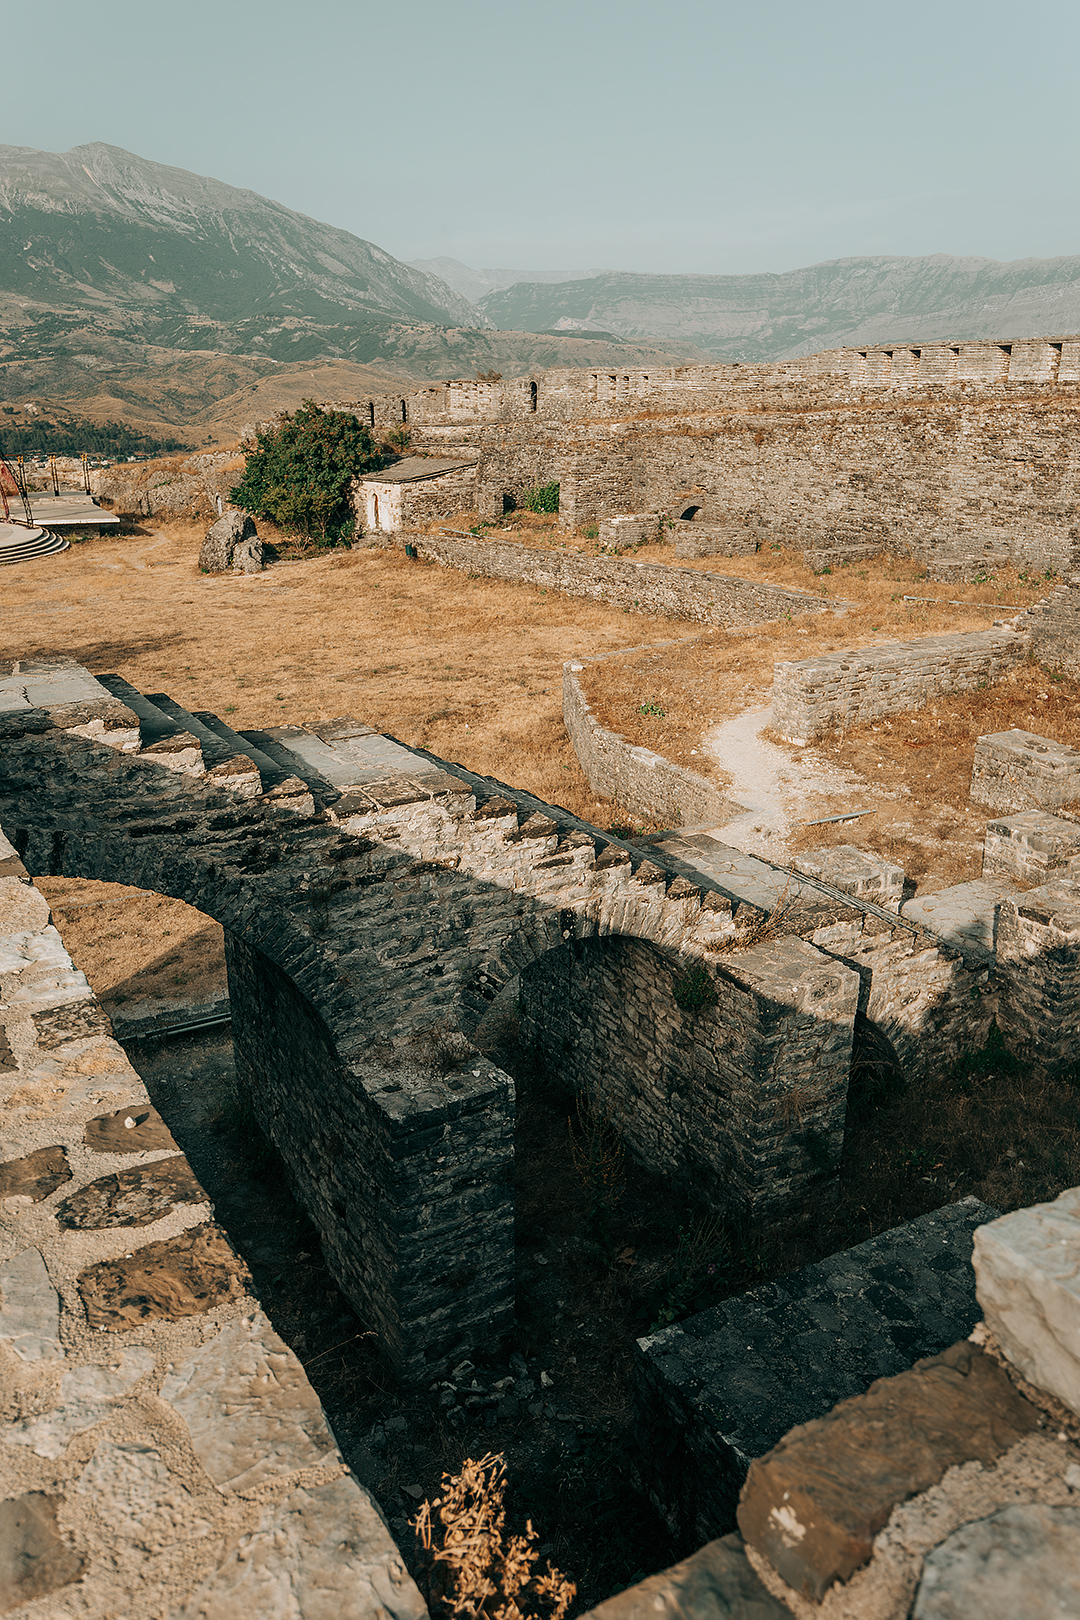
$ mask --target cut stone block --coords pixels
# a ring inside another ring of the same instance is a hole
[[[35,1248],[28,1248],[5,1263],[0,1269],[0,1338],[9,1340],[17,1355],[24,1361],[56,1360],[62,1356],[59,1340],[59,1297],[51,1282],[41,1252]]]
[[[229,1547],[217,1569],[168,1620],[237,1620],[238,1616],[286,1620],[426,1620],[426,1608],[373,1501],[353,1479],[345,1477],[313,1489],[296,1489],[278,1503],[266,1505],[254,1531]]]
[[[1080,1188],[1073,1188],[1053,1201],[1018,1210],[980,1227],[975,1235],[974,1256],[978,1298],[989,1328],[1006,1356],[1031,1383],[1048,1391],[1080,1415]]]
[[[928,930],[963,952],[991,957],[995,947],[997,908],[1002,899],[1014,892],[1015,884],[1006,877],[985,877],[912,899],[901,905],[900,914]]]
[[[39,1492],[33,1492],[0,1502],[0,1613],[6,1613],[71,1584],[83,1573],[84,1560],[64,1543],[57,1526],[57,1511],[62,1499]]]
[[[77,1287],[85,1305],[89,1327],[123,1332],[146,1320],[178,1318],[204,1313],[234,1296],[242,1295],[251,1281],[219,1228],[205,1223],[166,1241],[149,1244],[123,1259],[102,1262],[80,1273]]]
[[[23,1158],[0,1164],[0,1200],[17,1196],[29,1196],[34,1202],[41,1201],[72,1178],[65,1149],[58,1145],[39,1149]]]
[[[905,871],[882,857],[853,845],[840,845],[801,854],[794,863],[796,870],[818,878],[843,892],[871,901],[887,909],[898,910],[903,898]]]
[[[251,1317],[228,1327],[208,1343],[175,1360],[163,1384],[160,1397],[171,1404],[188,1426],[196,1454],[209,1477],[221,1490],[246,1490],[278,1474],[340,1460],[320,1404],[297,1358],[274,1331],[261,1311]]]
[[[1030,810],[989,822],[985,833],[982,872],[984,877],[1004,876],[1026,885],[1043,884],[1053,872],[1065,868],[1071,859],[1080,853],[1080,824],[1062,819],[1042,810]]]
[[[797,1593],[820,1602],[832,1583],[846,1580],[872,1556],[874,1538],[897,1504],[937,1483],[950,1467],[977,1459],[986,1466],[1039,1425],[1039,1411],[1016,1392],[1000,1364],[966,1341],[894,1377],[876,1381],[865,1394],[845,1401],[824,1417],[793,1429],[774,1450],[751,1464],[737,1513],[743,1537]]]
[[[604,519],[599,523],[599,545],[606,551],[622,552],[636,545],[658,540],[660,532],[660,513],[623,514]]]
[[[965,1199],[714,1307],[638,1342],[635,1388],[637,1456],[635,1462],[640,1484],[676,1535],[703,1541],[733,1528],[738,1494],[751,1460],[770,1451],[791,1428],[826,1414],[838,1401],[862,1392],[874,1379],[907,1371],[917,1356],[938,1354],[970,1331],[980,1316],[971,1261],[972,1232],[997,1212],[973,1199]]]
[[[912,1611],[912,1620],[961,1620],[970,1615],[982,1620],[1055,1620],[1080,1614],[1080,1508],[1017,1503],[983,1519],[964,1525],[928,1554]]]
[[[56,1213],[59,1224],[67,1229],[95,1229],[120,1226],[143,1226],[158,1220],[177,1204],[206,1203],[207,1197],[185,1158],[179,1156],[137,1167],[104,1177],[85,1186],[57,1206]]]
[[[690,1557],[604,1601],[583,1616],[581,1620],[791,1620],[791,1610],[766,1589],[747,1558],[741,1536],[734,1534],[711,1542]]]
[[[1080,798],[1080,751],[1038,735],[1015,728],[1010,730],[981,737],[977,741],[973,761],[970,795],[973,800],[997,812],[1017,811],[1035,808],[1052,809]]]
[[[71,1368],[62,1375],[58,1406],[39,1417],[20,1419],[0,1431],[4,1443],[27,1446],[37,1456],[54,1459],[62,1455],[74,1437],[109,1415],[113,1402],[124,1395],[156,1366],[154,1354],[144,1348],[133,1346],[120,1352],[108,1366],[91,1365]]]

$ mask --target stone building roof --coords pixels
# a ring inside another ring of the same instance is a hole
[[[367,483],[374,482],[390,484],[397,484],[431,479],[451,471],[460,470],[477,465],[478,457],[451,460],[417,456],[404,459],[376,473],[365,475],[361,482]]]

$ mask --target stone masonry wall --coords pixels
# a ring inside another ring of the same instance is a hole
[[[470,540],[458,536],[410,536],[418,557],[473,574],[531,584],[639,612],[733,628],[761,623],[777,618],[831,610],[837,603],[810,594],[710,572],[674,568],[613,558],[549,551],[491,540]]]
[[[643,747],[635,745],[600,724],[591,710],[579,677],[587,664],[574,661],[563,666],[562,710],[566,730],[592,791],[634,812],[669,827],[688,825],[719,825],[743,809],[726,798],[713,783]]]
[[[1075,676],[1080,675],[1080,575],[1074,574],[1025,617],[1025,626],[1030,632],[1032,655],[1045,666]]]
[[[287,1162],[304,1205],[323,1234],[332,1267],[345,1292],[376,1326],[391,1362],[419,1381],[433,1362],[485,1339],[494,1341],[511,1325],[513,1306],[513,1082],[462,1040],[433,1051],[430,1044],[377,1062],[343,1062],[326,1027],[289,979],[262,953],[227,934],[226,943],[237,1075],[261,1125]]]
[[[798,1204],[823,1172],[807,1143],[821,1143],[836,1164],[842,1149],[858,975],[798,938],[758,944],[720,964],[700,981],[713,1001],[696,1009],[680,1008],[675,994],[691,984],[680,967],[637,941],[582,942],[546,955],[520,976],[521,1033],[561,1079],[587,1095],[594,1110],[616,1126],[635,1158],[715,1209],[760,1215]]]
[[[1026,657],[1027,638],[1009,630],[995,629],[967,634],[943,635],[837,652],[805,660],[776,663],[772,695],[772,726],[787,740],[801,742],[878,717],[920,709],[938,695],[975,689],[997,681]]]

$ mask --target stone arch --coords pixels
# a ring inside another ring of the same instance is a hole
[[[688,505],[679,515],[680,520],[687,521],[693,521],[701,509],[699,505]]]

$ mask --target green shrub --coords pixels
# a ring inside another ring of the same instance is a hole
[[[248,454],[242,481],[230,492],[231,501],[257,516],[269,518],[287,532],[326,542],[342,540],[350,534],[353,517],[349,498],[351,478],[379,469],[386,462],[367,429],[352,414],[325,410],[308,398],[292,416],[285,416],[275,428],[257,435],[256,449]]]
[[[686,975],[674,981],[673,988],[673,996],[677,1005],[684,1011],[696,1012],[715,1005],[719,999],[713,979],[706,967],[699,964],[691,969]]]
[[[560,487],[558,481],[531,487],[524,491],[517,504],[521,509],[542,514],[556,514],[559,510],[559,493]]]

